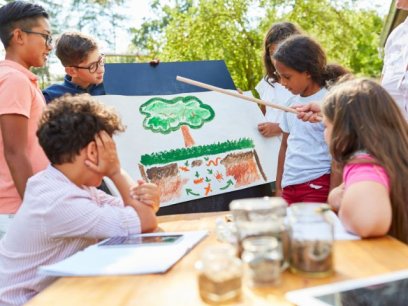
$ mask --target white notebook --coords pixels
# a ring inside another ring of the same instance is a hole
[[[43,275],[58,276],[90,276],[113,275],[124,275],[145,274],[164,273],[186,254],[209,233],[206,231],[197,231],[193,232],[158,233],[146,234],[142,236],[156,235],[160,234],[165,235],[183,235],[182,239],[176,243],[168,245],[140,246],[130,247],[101,247],[97,244],[89,247],[55,264],[40,267],[38,273]]]

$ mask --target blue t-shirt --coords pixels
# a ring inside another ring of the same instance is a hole
[[[63,84],[54,84],[43,90],[43,94],[45,98],[47,104],[53,100],[65,94],[70,94],[74,95],[78,94],[87,93],[93,96],[100,95],[105,95],[105,91],[103,83],[96,85],[92,85],[85,89],[76,84],[72,82],[71,76],[65,75]]]
[[[314,123],[304,122],[298,119],[294,113],[285,112],[280,122],[280,127],[284,133],[289,133],[286,152],[282,182],[282,188],[293,185],[307,182],[313,180],[331,172],[331,158],[328,147],[324,139],[324,127],[323,123]],[[307,97],[295,96],[288,100],[288,105],[315,103],[321,104],[328,91],[323,87],[319,92]]]

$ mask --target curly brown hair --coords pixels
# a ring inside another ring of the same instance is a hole
[[[82,149],[90,143],[100,131],[105,131],[111,136],[119,131],[124,131],[125,129],[118,114],[113,109],[109,108],[87,94],[73,96],[65,95],[53,101],[53,103],[49,104],[41,117],[37,134],[40,144],[49,160],[53,164],[60,164],[73,162]]]

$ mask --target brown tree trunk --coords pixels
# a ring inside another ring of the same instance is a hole
[[[190,133],[189,127],[185,125],[182,125],[181,128],[182,134],[184,139],[185,147],[190,147],[194,145],[195,143]]]

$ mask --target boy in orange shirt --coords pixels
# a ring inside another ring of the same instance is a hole
[[[51,31],[47,12],[39,5],[21,1],[16,1],[7,4],[0,8],[0,38],[6,50],[5,60],[0,61],[0,191],[0,238],[4,234],[13,216],[20,207],[28,178],[37,172],[44,169],[49,164],[48,160],[39,144],[36,136],[37,126],[45,104],[44,99],[37,83],[37,78],[28,68],[33,67],[43,67],[52,48],[52,42]]]

